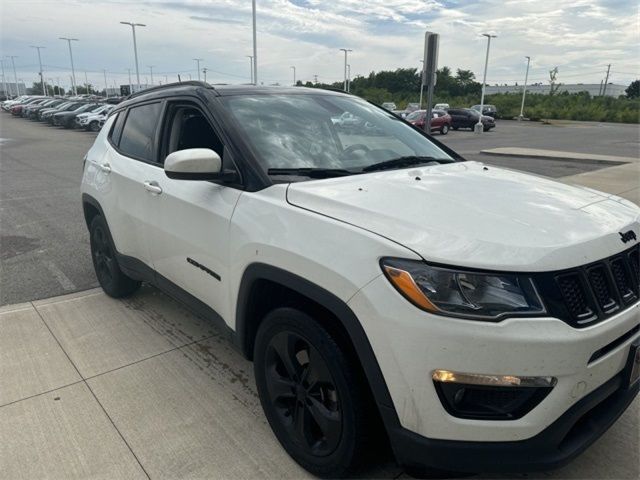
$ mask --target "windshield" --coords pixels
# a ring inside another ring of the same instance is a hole
[[[417,110],[411,113],[404,118],[408,121],[414,121],[422,119],[426,112]]]
[[[276,168],[300,168],[343,169],[351,171],[361,171],[368,166],[404,157],[427,157],[449,161],[454,161],[450,156],[421,134],[393,115],[358,98],[323,94],[288,95],[245,95],[222,97],[223,101],[239,124],[245,136],[265,170]]]

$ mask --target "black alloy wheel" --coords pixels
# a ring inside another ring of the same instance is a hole
[[[127,296],[135,292],[140,287],[140,282],[133,279],[124,274],[119,267],[107,225],[102,216],[96,215],[91,222],[90,229],[90,239],[91,253],[95,272],[100,285],[107,294],[115,298],[119,298]]]
[[[322,318],[291,307],[279,307],[267,314],[260,324],[256,335],[253,360],[257,387],[263,410],[274,433],[284,448],[295,461],[310,472],[323,478],[338,478],[350,475],[365,464],[366,460],[379,452],[379,417],[362,372],[351,356],[319,322]]]
[[[313,455],[324,456],[333,452],[338,445],[342,431],[342,415],[340,401],[334,381],[323,358],[311,344],[298,334],[291,332],[280,332],[272,338],[267,348],[266,364],[267,386],[270,402],[274,407],[281,423],[296,443]]]

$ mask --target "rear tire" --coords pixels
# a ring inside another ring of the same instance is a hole
[[[455,126],[452,127],[454,131],[457,131],[459,127]]]
[[[120,298],[128,296],[134,293],[140,286],[140,282],[129,277],[122,272],[118,264],[108,227],[103,217],[97,214],[93,219],[90,225],[90,236],[91,254],[96,275],[103,290],[110,296],[116,298]]]
[[[294,308],[277,308],[268,314],[261,323],[257,333],[254,354],[254,369],[260,400],[265,414],[274,433],[284,448],[295,461],[314,475],[327,478],[339,478],[349,475],[360,467],[375,441],[371,430],[375,413],[371,411],[364,388],[353,362],[324,327],[307,314]]]

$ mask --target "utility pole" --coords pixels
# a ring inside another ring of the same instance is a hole
[[[480,106],[480,110],[479,114],[478,121],[474,128],[474,132],[477,134],[481,134],[483,131],[482,117],[483,113],[484,101],[488,63],[490,48],[491,38],[496,38],[496,35],[492,35],[487,33],[483,33],[482,36],[486,36],[488,40],[486,54],[484,71],[482,89]]]
[[[85,76],[85,85],[86,93],[88,94],[90,93],[89,88],[89,84],[88,80],[87,71],[84,72]]]
[[[137,49],[137,45],[135,27],[137,26],[146,27],[145,24],[130,22],[122,22],[121,20],[120,24],[130,25],[132,29],[133,37],[134,53],[135,61],[136,75],[138,90],[140,89],[140,80],[139,69]]]
[[[151,84],[153,87],[154,83],[153,76],[153,71],[154,65],[149,65],[148,67],[150,70],[150,74]]]
[[[206,67],[204,68],[203,68],[204,80],[205,84],[207,81],[207,73],[208,69]]]
[[[14,73],[15,86],[17,94],[16,96],[20,96],[20,92],[18,84],[18,79],[16,71],[14,59],[18,57],[16,56],[8,56],[11,60]]]
[[[316,75],[318,74],[314,75],[314,84],[316,84],[317,86],[318,82],[318,75]]]
[[[522,121],[523,119],[523,114],[525,102],[526,90],[527,88],[528,74],[530,63],[530,56],[526,56],[527,61],[527,65],[525,77],[525,82],[524,82],[522,98],[520,116],[519,114],[518,120]]]
[[[76,81],[75,76],[75,70],[74,66],[72,50],[71,43],[73,41],[79,41],[78,39],[74,38],[59,37],[59,39],[64,40],[68,42],[68,45],[71,63],[72,73],[72,88],[74,95],[77,95]]]
[[[61,96],[62,96],[62,91],[60,85],[60,77],[56,77],[56,83],[58,90],[58,95]]]
[[[30,48],[34,48],[37,49],[38,55],[39,64],[40,72],[39,72],[41,79],[41,83],[44,96],[48,96],[48,93],[46,91],[45,86],[44,73],[42,67],[41,55],[40,50],[47,47],[39,46],[30,46]]]
[[[201,58],[194,58],[193,61],[194,59],[197,63],[197,65],[198,81],[200,81],[201,80],[200,75],[200,61],[204,60]]]
[[[251,79],[250,83],[253,84],[254,84],[253,71],[253,56],[251,55],[246,55],[246,57],[248,57],[250,61],[250,69]]]
[[[257,57],[257,44],[256,21],[256,0],[252,0],[252,12],[253,34],[253,81],[254,85],[258,85],[258,80]]]
[[[603,85],[604,80],[601,79],[599,90],[598,96],[601,96],[602,95],[602,91]]]
[[[353,52],[351,51],[353,50],[349,49],[342,48],[339,50],[344,52],[344,87],[343,89],[346,93],[347,89],[347,58],[348,52]]]
[[[351,67],[349,63],[347,66],[347,90],[348,94],[350,92],[351,76]]]
[[[293,70],[293,86],[296,86],[296,67],[294,66],[289,67]]]
[[[103,69],[104,78],[105,86],[105,97],[109,99],[108,88],[106,73],[106,69]]]
[[[605,79],[602,92],[602,96],[605,96],[610,72],[611,64],[609,64],[607,68],[606,78]]]

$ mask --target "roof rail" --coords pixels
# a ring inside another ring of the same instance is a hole
[[[176,82],[152,87],[132,93],[124,99],[127,100],[137,97],[141,95],[160,90],[167,88],[182,86],[198,86],[206,88],[213,89],[211,85],[205,82],[194,80],[190,80],[188,81]]]

